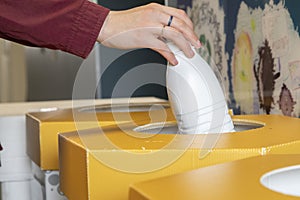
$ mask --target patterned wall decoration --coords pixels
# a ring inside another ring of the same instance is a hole
[[[254,81],[255,74],[253,68],[255,60],[256,48],[260,43],[262,39],[262,26],[261,28],[262,11],[259,7],[250,11],[246,4],[242,2],[239,9],[237,17],[236,24],[234,32],[234,45],[233,47],[230,66],[231,76],[232,95],[241,113],[253,113],[258,112],[258,105],[256,99],[257,99],[256,90],[256,85]]]
[[[280,114],[295,117],[300,117],[300,43],[298,27],[300,24],[300,1],[288,0],[264,0],[260,1],[244,0],[177,0],[178,7],[185,9],[195,25],[195,30],[208,54],[208,58],[213,60],[222,76],[222,82],[224,86],[229,106],[238,114]]]
[[[227,91],[229,86],[227,76],[226,77],[227,72],[226,64],[227,60],[225,54],[225,44],[226,36],[224,33],[224,12],[220,9],[217,1],[205,1],[193,0],[189,3],[191,3],[192,7],[187,6],[186,10],[188,14],[191,18],[195,25],[194,28],[202,44],[202,48],[199,52],[204,58],[212,67],[215,72],[219,76],[217,76],[225,91]]]

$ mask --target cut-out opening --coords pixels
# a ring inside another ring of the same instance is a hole
[[[156,123],[148,124],[134,128],[134,131],[144,133],[155,134],[159,133],[168,134],[175,134],[180,133],[178,129],[177,123],[173,122],[164,122],[166,123],[160,122],[162,123]],[[233,121],[234,125],[235,131],[238,132],[255,129],[263,127],[264,125],[259,123],[251,122],[237,121]]]
[[[300,165],[296,165],[294,166],[293,166],[277,169],[269,172],[263,175],[260,180],[261,184],[267,188],[273,191],[288,195],[299,197],[300,197]]]
[[[82,108],[78,109],[78,112],[91,113],[95,112],[98,113],[117,112],[147,112],[152,111],[165,109],[170,107],[169,106],[168,104],[117,104],[115,105],[109,104],[105,105],[98,105],[100,106]]]

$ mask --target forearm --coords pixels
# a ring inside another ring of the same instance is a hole
[[[107,15],[109,10],[85,0],[49,0],[45,1],[35,0],[24,0],[20,1],[2,0],[0,7],[0,37],[27,45],[44,47],[54,49],[58,49],[86,58],[91,51],[97,39],[100,30]]]

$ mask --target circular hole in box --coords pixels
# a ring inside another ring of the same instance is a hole
[[[90,107],[82,108],[77,111],[81,112],[90,113],[96,112],[97,113],[118,112],[146,112],[151,111],[160,110],[164,109],[169,108],[169,104],[165,103],[167,104],[121,104],[111,105],[111,104],[95,106],[96,107]]]
[[[162,123],[154,123],[136,127],[135,129],[134,127],[134,131],[144,133],[155,134],[159,133],[170,134],[174,134],[179,133],[177,125],[175,122],[164,122],[166,123],[160,122]],[[235,131],[238,132],[255,129],[263,127],[264,125],[258,123],[250,122],[237,121],[233,121],[234,125]]]
[[[277,169],[269,172],[263,175],[260,180],[261,184],[267,188],[273,191],[289,195],[300,197],[300,165],[297,165],[293,166]]]

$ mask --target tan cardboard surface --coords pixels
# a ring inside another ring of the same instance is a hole
[[[29,112],[38,112],[42,110],[49,109],[56,109],[54,108],[61,109],[72,108],[74,104],[78,107],[80,107],[92,105],[100,105],[107,104],[111,103],[112,99],[95,99],[93,100],[67,100],[49,101],[27,102],[5,103],[0,103],[0,116],[19,115],[23,115]],[[137,98],[131,98],[130,102],[137,102],[141,103],[156,102],[158,103],[164,101],[164,100],[153,97],[141,97]],[[117,98],[112,101],[120,103],[124,103],[128,102],[128,98]]]

